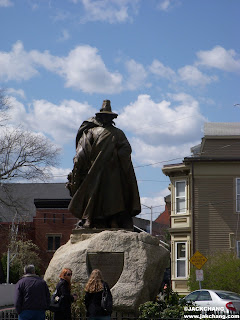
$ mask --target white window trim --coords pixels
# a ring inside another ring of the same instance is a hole
[[[186,179],[181,179],[183,180],[179,180],[175,181],[175,214],[179,215],[180,214],[186,214],[187,212],[187,201],[186,197],[187,193],[187,183]],[[179,182],[185,182],[185,194],[184,199],[185,197],[185,211],[183,212],[177,212],[177,198],[179,199],[184,197],[177,197],[177,183]]]
[[[237,191],[238,191],[237,188],[237,183],[239,179],[240,181],[240,178],[236,178],[236,193],[235,191],[236,197],[236,212],[239,213],[240,213],[240,209],[239,211],[237,207],[239,206],[237,206],[238,202],[238,196],[239,195],[240,198],[240,193],[238,194]]]
[[[179,241],[175,242],[175,278],[178,279],[186,279],[187,277],[187,261],[188,263],[187,255],[188,257],[187,251],[188,253],[187,248],[187,241]],[[185,261],[185,275],[186,276],[182,277],[177,276],[177,262],[180,261]],[[184,243],[185,245],[185,257],[183,258],[177,258],[177,253],[178,253],[177,249],[177,245],[181,243]]]
[[[240,258],[240,241],[236,241],[237,257]]]
[[[229,233],[229,247],[230,249],[234,249],[235,247],[235,241],[236,243],[235,238],[235,233]]]

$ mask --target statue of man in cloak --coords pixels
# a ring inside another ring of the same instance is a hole
[[[76,141],[76,154],[73,160],[74,166],[72,171],[68,177],[69,182],[67,186],[70,191],[72,198],[68,209],[72,214],[80,219],[79,225],[88,228],[122,228],[133,229],[132,217],[140,213],[141,209],[138,187],[131,159],[131,147],[123,131],[115,127],[113,119],[117,118],[117,114],[112,112],[110,100],[104,100],[100,112],[96,113],[96,116],[84,121],[77,132]]]

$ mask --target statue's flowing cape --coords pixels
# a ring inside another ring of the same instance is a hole
[[[134,171],[131,160],[131,147],[123,131],[111,125],[104,128],[97,122],[94,117],[83,123],[78,132],[76,140],[76,155],[74,161],[75,163],[73,171],[73,181],[75,184],[75,189],[73,193],[73,197],[69,205],[69,211],[80,219],[95,218],[102,218],[125,212],[132,216],[137,215],[141,210],[138,188]]]

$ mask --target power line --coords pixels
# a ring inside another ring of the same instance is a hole
[[[184,156],[170,159],[166,160],[163,160],[147,164],[140,165],[136,166],[134,166],[135,169],[149,166],[153,166],[157,164],[169,162],[190,157],[194,158],[195,157],[191,154],[189,154]],[[239,144],[240,144],[240,141],[237,141],[237,142],[230,144],[229,144],[222,146],[217,147],[210,150],[212,152],[218,151],[221,149],[222,149],[233,146]],[[68,173],[67,174],[61,175],[54,175],[50,176],[53,178],[58,177],[67,177]],[[206,154],[204,153],[209,153],[209,151],[203,151],[197,154],[201,155],[199,156]],[[141,181],[156,181],[158,180],[138,180]],[[165,182],[166,181],[162,181],[160,182]],[[158,181],[159,182],[161,181]]]
[[[191,155],[193,154],[188,154],[188,155],[180,157],[167,160],[164,160],[148,164],[141,165],[137,166],[134,166],[134,168],[138,168],[150,166],[154,166],[154,165],[166,162],[168,162],[185,158],[190,157],[194,158],[195,156]],[[218,148],[213,148],[209,151],[203,151],[198,153],[199,156],[206,154],[206,153],[215,152],[225,148],[240,144],[240,141],[237,141],[237,142],[230,144],[225,145],[217,147]]]

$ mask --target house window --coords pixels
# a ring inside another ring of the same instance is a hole
[[[240,258],[240,241],[237,241],[236,245],[237,243],[237,257]]]
[[[186,246],[186,242],[178,242],[177,241],[175,250],[176,254],[176,277],[178,277],[185,278],[187,273],[186,271],[187,265],[187,257]]]
[[[175,211],[177,214],[182,213],[186,213],[186,181],[184,180],[182,181],[176,181],[175,184],[175,192],[176,196],[175,199],[176,210]]]
[[[240,178],[237,178],[236,181],[236,211],[239,212],[240,212]]]
[[[50,251],[56,251],[60,246],[60,242],[61,236],[59,235],[47,235],[47,250]]]
[[[236,248],[235,247],[235,234],[233,233],[229,233],[229,243],[230,247],[229,245],[230,249]]]

